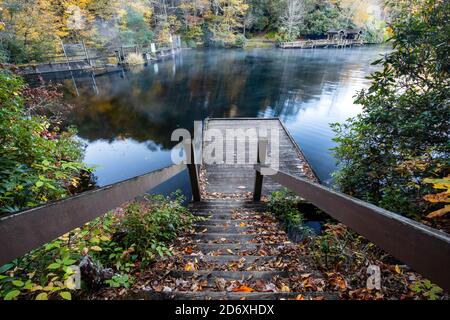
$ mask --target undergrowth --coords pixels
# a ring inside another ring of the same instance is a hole
[[[195,218],[182,204],[184,199],[178,192],[170,197],[148,196],[116,209],[74,230],[10,263],[0,267],[0,297],[6,300],[19,299],[72,299],[72,295],[83,296],[104,286],[129,288],[134,280],[132,275],[161,257],[171,254],[170,243],[179,233],[189,229]],[[85,267],[81,267],[81,290],[77,290],[77,271],[84,262]]]

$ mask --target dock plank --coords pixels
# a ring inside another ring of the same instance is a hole
[[[298,146],[278,118],[232,118],[216,119],[206,119],[203,134],[203,163],[202,168],[206,182],[205,189],[206,193],[237,194],[243,194],[253,192],[255,173],[253,165],[256,161],[256,145],[258,139],[266,134],[270,137],[278,137],[278,158],[272,162],[272,166],[277,166],[284,171],[299,177],[307,178],[313,181],[318,180]],[[207,142],[205,132],[212,129],[222,134],[223,141],[222,148],[224,154],[219,163],[210,163],[206,160],[211,149],[207,147],[212,143],[216,143],[215,139]],[[264,180],[262,194],[267,195],[282,188],[279,184],[272,180],[269,175]],[[269,138],[268,156],[276,155],[275,146],[272,151],[272,143]],[[241,133],[252,133],[248,129],[256,131],[256,136],[247,137]],[[235,128],[242,130],[236,135],[230,135]],[[237,163],[238,158],[245,159],[245,164]],[[240,149],[236,146],[238,142],[244,142]],[[238,150],[245,153],[245,155],[238,154]]]

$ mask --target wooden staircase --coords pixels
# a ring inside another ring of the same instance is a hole
[[[264,299],[307,298],[334,299],[338,296],[325,292],[327,288],[320,272],[317,272],[300,247],[291,243],[276,220],[265,214],[266,208],[264,202],[251,202],[247,199],[258,200],[281,188],[285,187],[342,223],[448,291],[450,287],[448,272],[450,264],[450,237],[445,233],[420,223],[320,185],[301,151],[288,131],[278,118],[240,118],[236,119],[206,119],[204,127],[224,133],[229,129],[266,129],[279,135],[279,161],[274,169],[273,163],[260,163],[260,155],[255,165],[211,164],[203,163],[200,173],[194,160],[195,147],[191,140],[186,143],[185,150],[191,157],[190,163],[173,165],[123,181],[54,202],[29,209],[0,216],[0,265],[5,264],[115,208],[143,195],[188,168],[193,198],[190,208],[194,214],[206,218],[196,225],[192,233],[178,238],[172,246],[174,254],[170,259],[162,258],[142,275],[142,286],[133,290],[134,298],[143,299],[171,298],[178,299],[198,299],[221,298],[227,299],[256,298]],[[260,151],[266,149],[268,156],[271,143],[262,135],[252,139]],[[204,139],[201,144],[205,147],[211,142]],[[230,140],[226,134],[225,147]],[[246,158],[250,148],[245,147]],[[245,137],[239,134],[239,141]]]
[[[291,242],[276,220],[265,213],[266,207],[264,203],[256,203],[243,200],[209,200],[190,204],[190,209],[195,215],[207,218],[195,224],[193,233],[181,242],[185,244],[180,251],[184,252],[173,265],[177,269],[168,271],[166,283],[171,287],[171,292],[141,292],[139,296],[133,298],[150,299],[250,299],[337,299],[337,294],[298,291],[303,285],[302,278],[311,274],[311,270],[301,261],[301,256],[298,251],[299,247]],[[191,270],[185,266],[191,266],[196,270]]]

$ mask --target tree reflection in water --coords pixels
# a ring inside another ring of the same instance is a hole
[[[142,69],[103,75],[95,78],[98,94],[94,93],[91,75],[79,75],[75,80],[80,96],[76,95],[72,79],[56,79],[64,85],[66,101],[76,106],[67,117],[67,124],[75,125],[79,131],[79,136],[87,142],[86,161],[98,165],[96,173],[100,185],[118,181],[170,164],[170,148],[175,144],[169,140],[172,131],[181,127],[192,131],[194,120],[201,120],[207,117],[256,117],[279,116],[287,125],[321,179],[326,182],[335,165],[328,149],[331,145],[332,134],[327,123],[343,120],[358,113],[359,108],[353,106],[352,97],[356,91],[368,85],[365,77],[375,68],[369,64],[387,49],[376,47],[364,47],[348,49],[283,50],[277,49],[233,50],[186,50],[173,58],[150,65]]]

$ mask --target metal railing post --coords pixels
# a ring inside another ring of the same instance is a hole
[[[268,142],[267,138],[262,138],[258,140],[257,151],[257,165],[265,165]],[[261,200],[263,177],[262,173],[258,170],[256,170],[253,198],[254,203],[255,202],[259,202]]]
[[[92,62],[90,58],[89,57],[89,56],[84,40],[82,40],[82,46],[85,54],[86,60],[90,67],[91,66],[92,68]]]
[[[199,183],[197,167],[196,163],[195,165],[194,146],[192,140],[186,140],[185,144],[186,162],[187,168],[189,173],[190,179],[191,188],[193,197],[193,201],[197,202],[202,200],[201,199]]]

